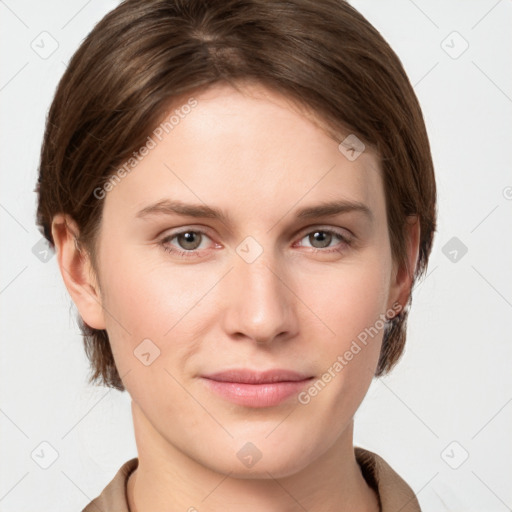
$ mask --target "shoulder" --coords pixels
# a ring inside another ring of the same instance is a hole
[[[126,484],[129,476],[138,466],[138,458],[136,457],[129,460],[123,464],[108,485],[104,489],[100,495],[89,503],[81,512],[96,512],[100,510],[107,512],[113,511],[118,512],[129,512],[128,504],[126,494]]]
[[[389,512],[399,510],[402,512],[421,512],[420,506],[416,496],[412,489],[398,473],[381,457],[377,454],[368,450],[356,446],[354,449],[356,459],[361,469],[363,475],[369,486],[373,488],[377,493],[380,499],[382,512]]]

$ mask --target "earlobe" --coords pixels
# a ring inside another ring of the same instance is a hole
[[[409,301],[413,281],[419,254],[420,232],[420,223],[417,215],[412,215],[407,218],[406,227],[406,234],[407,238],[406,243],[408,268],[401,268],[393,273],[393,280],[390,296],[391,302],[389,306],[398,302],[404,309]]]
[[[53,217],[51,229],[56,251],[57,260],[64,283],[84,322],[93,329],[106,329],[104,313],[100,291],[91,263],[89,254],[78,242],[79,231],[75,222],[68,214],[58,214]]]

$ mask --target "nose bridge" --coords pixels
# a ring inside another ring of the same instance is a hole
[[[238,247],[234,262],[234,270],[229,274],[233,287],[229,297],[226,320],[226,327],[230,334],[241,334],[260,342],[266,342],[270,341],[280,334],[285,335],[294,329],[293,300],[293,295],[285,284],[287,280],[282,262],[272,249],[258,250],[253,241],[248,240],[248,246],[244,247],[244,242]]]

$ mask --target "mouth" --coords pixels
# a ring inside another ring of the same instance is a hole
[[[256,408],[276,406],[295,395],[312,380],[313,376],[289,370],[275,369],[259,372],[246,369],[234,369],[201,376],[210,391],[233,403],[244,406]]]
[[[202,376],[205,378],[219,382],[226,382],[250,384],[263,384],[279,382],[296,382],[311,378],[313,376],[289,370],[283,369],[272,369],[264,371],[254,371],[247,369],[233,369]]]

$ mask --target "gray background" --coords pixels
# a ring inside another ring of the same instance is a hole
[[[512,340],[512,228],[512,81],[511,50],[512,0],[454,1],[360,0],[351,2],[382,33],[400,57],[422,105],[432,147],[439,194],[439,225],[427,276],[414,290],[406,353],[390,376],[374,381],[356,416],[355,444],[376,451],[413,487],[424,511],[504,511],[512,508],[512,435]],[[75,308],[65,289],[54,255],[46,255],[35,222],[35,184],[45,117],[57,83],[71,55],[99,19],[118,4],[114,1],[0,1],[1,65],[0,69],[1,149],[0,223],[2,246],[0,253],[1,386],[0,423],[0,512],[80,510],[106,486],[123,462],[136,455],[128,393],[86,385],[88,367],[75,317]]]

